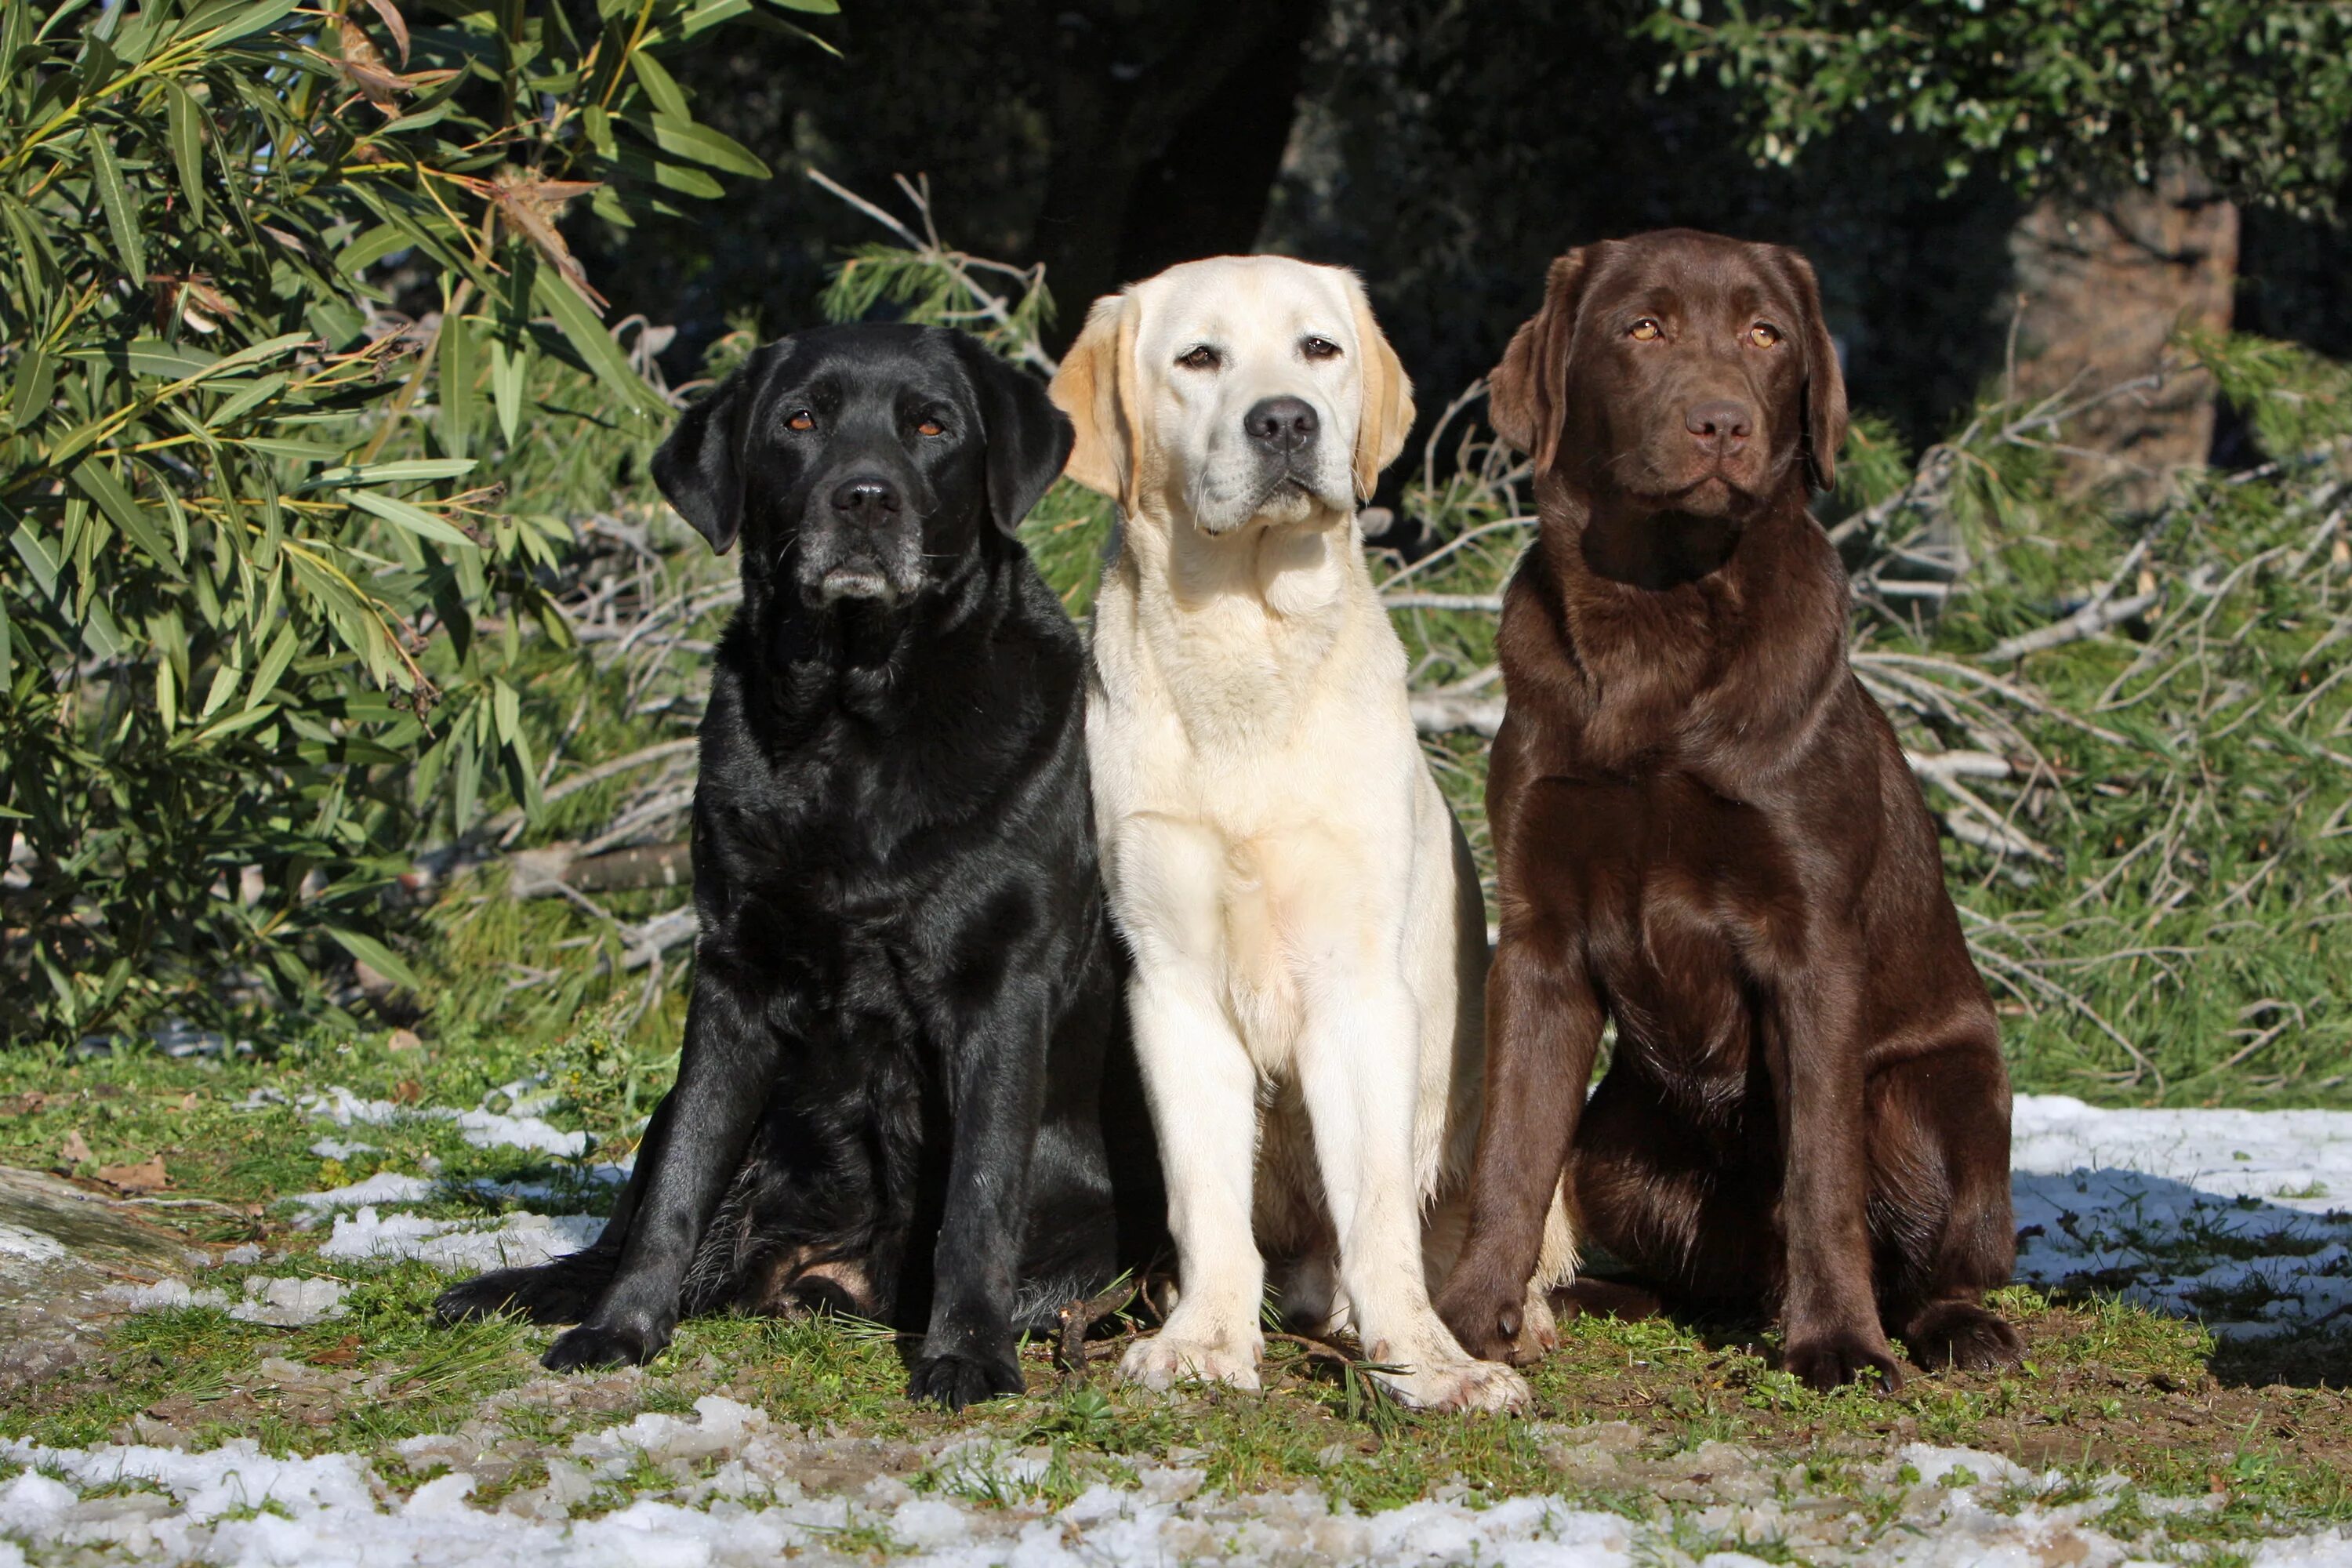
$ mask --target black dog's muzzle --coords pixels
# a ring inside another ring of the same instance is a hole
[[[877,469],[862,468],[813,487],[802,530],[796,577],[803,597],[812,607],[824,608],[846,601],[862,601],[887,607],[918,593],[922,585],[921,516],[905,483]]]

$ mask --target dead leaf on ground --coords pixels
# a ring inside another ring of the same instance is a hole
[[[59,1145],[58,1153],[60,1161],[69,1165],[91,1160],[94,1154],[78,1128],[69,1131]]]
[[[387,1047],[390,1051],[402,1053],[417,1051],[423,1049],[423,1040],[414,1030],[403,1027],[393,1031],[388,1039]]]
[[[127,1193],[150,1193],[163,1190],[169,1186],[169,1176],[161,1155],[157,1154],[140,1163],[100,1167],[94,1174],[98,1180]]]
[[[404,1106],[409,1106],[420,1103],[424,1095],[423,1086],[416,1079],[404,1078],[395,1084],[392,1097],[394,1103]]]

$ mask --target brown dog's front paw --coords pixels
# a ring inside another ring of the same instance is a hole
[[[1825,1392],[1855,1382],[1878,1383],[1887,1394],[1899,1390],[1905,1378],[1890,1347],[1882,1336],[1839,1329],[1829,1332],[1790,1338],[1783,1355],[1783,1369],[1813,1389]]]
[[[1469,1355],[1481,1361],[1511,1362],[1524,1326],[1524,1299],[1516,1293],[1496,1294],[1483,1289],[1456,1290],[1449,1286],[1436,1304],[1438,1315]]]
[[[1952,1300],[1934,1303],[1922,1310],[1904,1329],[1904,1337],[1912,1358],[1927,1370],[1986,1371],[2017,1367],[2023,1360],[2023,1342],[2015,1329],[1989,1310],[1974,1302]]]

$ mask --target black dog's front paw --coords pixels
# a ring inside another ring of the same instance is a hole
[[[543,1357],[541,1364],[554,1372],[646,1363],[657,1356],[672,1338],[668,1328],[650,1325],[635,1328],[583,1323],[561,1335]]]
[[[436,1299],[436,1320],[446,1326],[513,1311],[539,1324],[577,1322],[586,1316],[610,1276],[610,1269],[572,1265],[570,1259],[538,1267],[496,1270],[447,1289]]]
[[[917,1362],[910,1377],[908,1397],[918,1403],[937,1403],[953,1411],[999,1396],[1024,1394],[1026,1382],[1015,1360],[985,1360],[950,1353],[925,1356]]]
[[[1879,1383],[1888,1394],[1902,1388],[1904,1376],[1889,1345],[1879,1336],[1842,1329],[1800,1336],[1792,1332],[1783,1355],[1784,1369],[1811,1388],[1825,1392],[1854,1382]]]

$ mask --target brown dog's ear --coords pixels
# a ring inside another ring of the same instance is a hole
[[[1564,418],[1568,363],[1593,247],[1573,248],[1554,260],[1549,268],[1544,303],[1535,316],[1517,329],[1502,360],[1490,377],[1489,420],[1500,438],[1533,458],[1538,472],[1549,468],[1556,455]]]
[[[1775,247],[1778,261],[1798,300],[1801,318],[1796,329],[1806,361],[1802,387],[1804,453],[1808,479],[1814,489],[1827,490],[1834,487],[1837,458],[1848,430],[1848,407],[1841,366],[1823,315],[1816,274],[1808,260],[1794,249]]]
[[[1361,384],[1360,415],[1353,453],[1353,483],[1360,503],[1371,499],[1380,473],[1400,455],[1415,417],[1411,384],[1399,358],[1374,319],[1363,283],[1352,271],[1342,271],[1359,345]]]
[[[1047,389],[1051,398],[1075,426],[1075,440],[1066,472],[1075,482],[1113,498],[1132,512],[1139,467],[1141,433],[1133,368],[1136,306],[1127,294],[1097,298],[1090,310],[1084,329],[1064,356]]]

